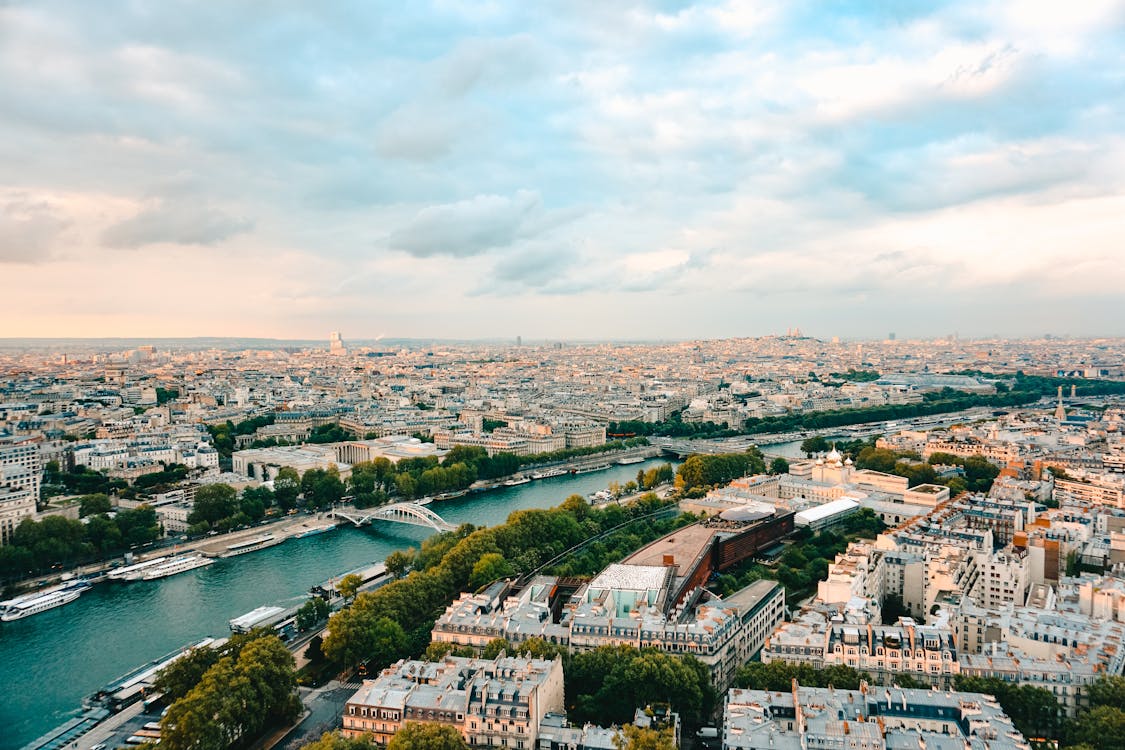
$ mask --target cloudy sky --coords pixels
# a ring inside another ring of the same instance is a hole
[[[0,12],[0,336],[231,336],[322,337],[339,328],[346,337],[688,338],[766,334],[794,326],[821,336],[1041,334],[1125,335],[1125,9],[1122,2],[1036,0],[954,3],[936,11],[925,2],[690,2],[614,0],[348,2],[5,1]]]

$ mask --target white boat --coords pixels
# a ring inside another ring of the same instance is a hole
[[[424,497],[414,501],[413,500],[414,504],[421,506],[426,506],[433,502],[434,498],[432,497]]]
[[[629,465],[634,464],[641,463],[646,459],[641,456],[634,456],[632,457],[625,457],[618,459],[616,463],[619,465]]]
[[[300,539],[332,531],[336,529],[336,524],[323,524],[306,529],[294,535],[294,538]]]
[[[603,470],[611,468],[609,464],[604,464],[591,467],[584,468],[578,469],[573,472],[576,474],[581,474],[590,473]]]
[[[72,582],[46,591],[19,597],[0,603],[2,610],[0,614],[0,621],[11,621],[25,618],[69,603],[79,598],[84,591],[90,588],[90,583],[80,578],[78,582]]]
[[[147,569],[143,574],[143,580],[156,580],[213,564],[214,560],[206,558],[201,555],[186,555],[171,560],[161,565]]]
[[[272,534],[264,534],[253,538],[227,546],[225,551],[219,554],[218,557],[223,558],[227,558],[255,551],[279,544],[287,538],[285,537],[278,537]]]
[[[145,571],[153,567],[158,566],[168,561],[169,557],[163,556],[154,559],[120,568],[113,570],[106,575],[106,579],[115,580],[133,581],[140,580],[143,576]]]
[[[541,471],[532,473],[530,478],[537,480],[549,478],[566,475],[569,471],[563,468],[552,468]]]
[[[503,482],[504,486],[517,486],[529,483],[531,479],[525,476],[523,477],[519,477],[507,480]]]

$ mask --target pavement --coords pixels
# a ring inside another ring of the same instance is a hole
[[[297,750],[304,745],[320,738],[322,734],[338,729],[342,724],[342,718],[345,702],[363,685],[361,680],[345,683],[334,680],[317,689],[299,688],[301,699],[307,709],[302,721],[273,746],[274,750]]]
[[[76,750],[87,750],[101,744],[109,748],[126,746],[125,740],[147,723],[160,720],[160,709],[155,709],[150,713],[143,712],[143,703],[138,702],[109,717],[89,731],[70,746]]]

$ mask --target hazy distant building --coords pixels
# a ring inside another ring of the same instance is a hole
[[[332,332],[330,335],[330,344],[329,353],[334,356],[343,356],[347,354],[347,350],[342,340],[340,332]]]

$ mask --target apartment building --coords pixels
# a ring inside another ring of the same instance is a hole
[[[20,487],[0,485],[0,547],[8,543],[14,531],[25,518],[36,518],[36,499],[29,487]]]
[[[42,465],[38,441],[27,437],[13,436],[0,436],[0,486],[7,486],[29,490],[36,502],[40,496]]]
[[[1055,479],[1053,497],[1059,505],[1070,503],[1086,504],[1121,508],[1125,508],[1125,480],[1113,475],[1091,475],[1081,479]]]
[[[724,750],[911,750],[929,748],[988,748],[992,750],[1029,750],[1030,746],[991,696],[981,694],[893,688],[877,688],[863,683],[858,691],[802,687],[794,681],[792,690],[778,692],[736,689],[728,691],[724,703],[722,746]]]
[[[675,577],[673,567],[614,564],[585,585],[549,576],[538,576],[517,595],[509,596],[506,583],[498,582],[479,594],[463,594],[437,619],[432,632],[432,640],[481,649],[492,639],[501,638],[516,643],[536,637],[575,651],[586,651],[607,645],[629,645],[656,648],[668,653],[693,655],[708,666],[715,685],[726,686],[737,668],[757,653],[768,636],[784,619],[785,608],[784,589],[774,581],[758,581],[722,600],[700,589],[690,592],[681,606],[670,606]]]
[[[357,738],[370,733],[379,744],[386,744],[406,722],[438,723],[455,727],[470,746],[502,747],[529,750],[536,747],[545,714],[564,712],[563,673],[561,658],[552,661],[501,656],[493,660],[451,657],[435,663],[405,660],[389,667],[373,680],[365,680],[362,687],[346,701],[343,714],[343,735]]]

